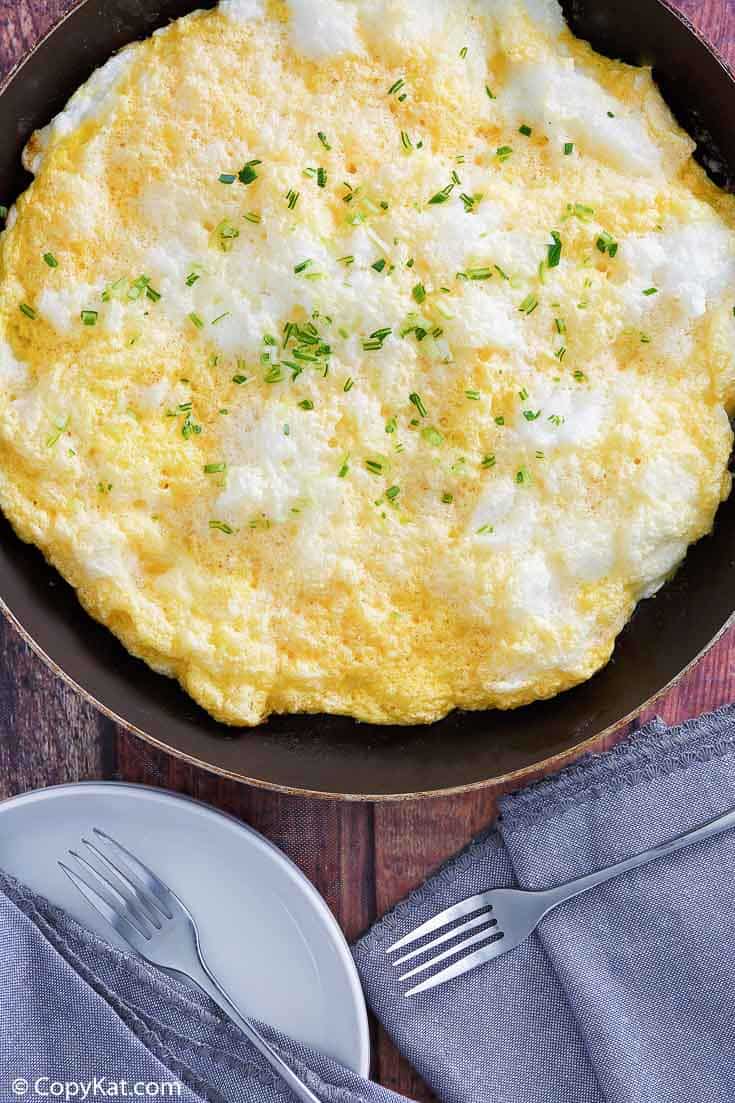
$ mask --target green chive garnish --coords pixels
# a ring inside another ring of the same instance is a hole
[[[31,306],[26,303],[21,303],[19,309],[25,316],[31,320],[35,320],[37,317],[37,313]]]
[[[443,504],[452,504],[454,500],[453,494],[447,492],[447,493],[442,494],[441,500]]]
[[[327,150],[331,150],[331,146],[324,132],[319,131],[317,135],[319,140],[323,146]]]
[[[420,395],[416,393],[411,393],[409,396],[409,401],[418,411],[422,418],[427,416],[427,410],[423,401]]]
[[[552,243],[547,246],[547,264],[550,269],[559,265],[562,252],[562,242],[558,232],[551,230]]]
[[[227,535],[231,535],[234,534],[234,529],[225,522],[217,520],[209,520],[209,528],[213,530],[217,530]]]
[[[46,264],[51,268],[56,268],[59,266],[59,262],[53,254],[49,252],[44,254],[43,258]]]
[[[227,468],[227,464],[224,462],[219,462],[215,463],[210,463],[204,466],[203,470],[205,474],[216,474],[225,472]]]
[[[247,186],[254,182],[258,178],[258,174],[254,168],[262,163],[260,160],[252,160],[245,165],[242,170],[238,173],[238,177],[241,183]]]
[[[525,124],[524,124],[519,127],[519,132],[523,135],[528,137],[532,135],[532,128]]]
[[[314,402],[308,399],[305,399],[298,403],[298,407],[306,411],[310,411],[314,409]]]
[[[223,173],[219,177],[219,182],[228,185],[232,185],[237,178],[236,174]]]
[[[198,314],[192,311],[188,316],[189,319],[196,328],[200,329],[200,330],[204,328],[204,322]]]
[[[86,326],[95,326],[98,319],[98,312],[93,310],[82,310],[80,315],[82,323]]]
[[[574,150],[574,143],[570,142],[564,143],[564,155],[571,155]]]

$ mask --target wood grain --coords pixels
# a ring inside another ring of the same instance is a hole
[[[265,834],[297,862],[327,900],[349,938],[354,938],[377,916],[385,912],[493,818],[499,789],[456,798],[372,806],[289,798],[241,786],[179,762],[120,731],[53,676],[4,620],[0,625],[0,798],[49,784],[102,778],[126,780],[170,789],[196,797],[237,816]],[[735,631],[727,634],[702,662],[654,708],[641,715],[640,723],[655,712],[674,723],[735,699]],[[73,4],[73,0],[0,0],[0,80]],[[677,0],[676,5],[735,67],[735,0]],[[421,1103],[430,1103],[432,1096],[381,1032],[375,1029],[374,1075],[385,1085]]]

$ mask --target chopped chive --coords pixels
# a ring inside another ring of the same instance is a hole
[[[510,277],[507,274],[499,265],[495,264],[493,267],[504,280],[509,281]]]
[[[481,467],[486,469],[490,469],[496,465],[496,458],[494,454],[487,454],[481,462]]]
[[[567,217],[575,217],[584,222],[589,222],[595,212],[593,207],[577,202],[573,204],[569,203],[566,209],[567,213]]]
[[[486,83],[485,88],[485,89],[487,97],[491,100],[495,100],[497,98],[496,97],[488,85]]]
[[[25,316],[31,320],[35,320],[37,317],[37,313],[31,306],[26,303],[21,303],[19,309]]]
[[[346,477],[349,471],[349,456],[346,456],[344,459],[342,464],[338,473],[338,477],[342,478]]]
[[[454,500],[453,494],[446,492],[442,495],[441,500],[443,504],[452,504]]]
[[[380,273],[385,269],[386,265],[386,260],[383,258],[381,258],[375,262],[371,265],[372,269]]]
[[[426,298],[426,291],[424,286],[422,283],[418,283],[412,290],[412,296],[417,303],[420,304],[424,302]]]
[[[188,316],[189,319],[196,328],[200,329],[200,330],[204,328],[204,323],[200,316],[195,312],[191,312]]]
[[[234,529],[225,522],[217,520],[209,520],[209,528],[213,530],[217,530],[227,535],[231,535],[234,534]]]
[[[390,501],[394,501],[399,496],[400,492],[400,487],[396,486],[391,486],[386,492],[386,498]]]
[[[305,399],[298,403],[299,408],[308,411],[314,410],[314,402],[308,399]]]
[[[312,259],[307,259],[297,264],[294,268],[294,274],[300,274],[310,267],[313,263]]]
[[[618,251],[618,245],[613,238],[608,232],[603,231],[596,240],[596,247],[603,254],[607,253],[609,257],[614,258]]]
[[[337,263],[342,263],[348,266],[354,263],[355,259],[354,255],[348,255],[338,258]]]
[[[232,377],[232,382],[238,385],[241,385],[247,382],[248,378],[246,375],[241,374],[237,374]]]
[[[344,384],[343,389],[344,392],[347,393],[353,388],[354,382],[352,378],[348,377]]]
[[[225,472],[227,468],[227,464],[224,462],[218,462],[214,463],[210,463],[204,466],[203,470],[205,474],[216,474]]]
[[[529,293],[522,301],[518,308],[519,311],[529,315],[536,309],[539,304],[539,300],[533,293]]]
[[[526,467],[524,465],[516,472],[515,481],[519,485],[527,485],[531,483],[531,476]]]
[[[237,174],[223,173],[218,178],[220,183],[228,185],[232,185],[237,178]]]
[[[586,380],[586,375],[580,370],[578,369],[573,372],[573,378],[578,382],[582,382]]]
[[[563,149],[564,155],[571,155],[574,150],[574,143],[570,142],[565,142]]]
[[[373,460],[368,460],[364,463],[367,469],[371,474],[379,475],[383,473],[383,466],[380,462]]]
[[[423,401],[420,395],[416,393],[411,393],[409,396],[409,401],[418,411],[422,418],[427,416],[427,410]]]
[[[0,220],[6,221],[9,213],[9,208],[5,205],[0,205]]]
[[[247,186],[254,182],[258,178],[258,174],[254,168],[262,163],[260,160],[252,160],[245,165],[242,170],[238,173],[238,177],[241,183]]]
[[[187,286],[192,287],[201,277],[199,273],[195,272],[191,272],[187,277],[185,282]]]
[[[522,124],[519,128],[519,132],[523,135],[528,137],[532,135],[532,128],[526,124]]]
[[[561,345],[554,353],[554,356],[558,359],[561,364],[566,354],[567,350],[566,346]]]
[[[243,215],[244,220],[254,224],[261,224],[262,219],[260,214],[255,212],[249,212]]]
[[[492,271],[490,267],[469,268],[466,272],[468,279],[472,281],[484,281],[492,278]]]
[[[566,325],[562,318],[555,318],[555,326],[557,333],[562,334],[566,334]]]
[[[269,384],[271,384],[282,381],[283,377],[282,370],[280,365],[274,365],[269,368],[264,377],[264,381]]]
[[[422,438],[430,444],[434,446],[440,446],[444,440],[444,436],[440,431],[433,427],[427,427],[422,430],[421,433]]]
[[[225,219],[220,222],[215,231],[221,248],[225,252],[229,252],[233,249],[234,241],[241,235],[239,230],[229,219]]]
[[[654,287],[650,287],[642,291],[643,295],[647,296],[651,296],[658,293],[658,288]]]
[[[503,415],[499,415],[494,418],[495,424],[499,426],[505,426],[505,419]]]
[[[288,209],[293,210],[298,202],[300,193],[290,188],[286,195]]]
[[[318,139],[326,150],[331,150],[331,146],[324,132],[319,131],[317,134]]]
[[[392,95],[396,94],[402,90],[405,86],[405,79],[401,77],[390,87],[388,91],[388,95]]]
[[[483,193],[477,193],[473,195],[470,195],[466,193],[460,193],[460,199],[464,206],[466,213],[472,213],[477,205],[481,202],[484,197]]]
[[[80,316],[82,323],[86,326],[95,326],[99,316],[97,311],[91,310],[82,310]]]
[[[43,255],[43,259],[48,266],[53,269],[58,267],[59,263],[56,257],[52,253],[48,252]]]
[[[551,230],[552,243],[547,246],[547,265],[550,269],[559,265],[562,252],[562,242],[558,231]]]
[[[213,326],[217,324],[225,318],[231,315],[231,312],[227,311],[214,318],[211,323]]]
[[[429,205],[439,205],[448,201],[454,188],[454,183],[451,183],[432,196],[428,201]]]
[[[479,391],[473,389],[465,390],[465,394],[466,398],[472,401],[480,401],[481,395]]]
[[[502,162],[506,160],[511,156],[513,151],[511,146],[501,146],[496,149],[496,155],[498,159]]]
[[[400,136],[402,145],[405,151],[409,152],[413,150],[414,146],[412,141],[409,135],[405,130],[401,130]]]
[[[54,427],[55,431],[46,439],[46,447],[53,447],[59,440],[64,432],[68,429],[70,422],[70,417],[68,416],[63,419],[57,419],[54,423]]]
[[[524,410],[523,413],[524,418],[530,422],[537,421],[541,414],[541,410],[534,411],[530,410]]]
[[[468,47],[464,46],[460,51],[459,55],[462,60],[466,59],[468,52]]]
[[[327,181],[327,172],[323,167],[319,167],[317,171],[317,183],[320,188],[325,188]]]

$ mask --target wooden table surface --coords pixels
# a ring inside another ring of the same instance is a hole
[[[181,763],[135,739],[99,714],[48,670],[4,620],[0,625],[0,799],[42,786],[80,780],[115,779],[166,787],[199,798],[243,819],[262,832],[295,860],[325,897],[349,938],[354,938],[418,883],[440,862],[463,846],[493,816],[497,791],[488,790],[463,797],[417,802],[371,805],[315,801],[272,794],[227,781]],[[657,707],[667,722],[679,721],[735,699],[735,629],[729,633]],[[0,0],[0,79],[74,3],[74,0]],[[735,0],[673,0],[716,47],[735,67]],[[381,1083],[425,1103],[432,1097],[379,1029],[374,1029],[374,1075]]]

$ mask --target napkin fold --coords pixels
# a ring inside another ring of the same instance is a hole
[[[589,756],[557,776],[503,800],[501,820],[365,935],[353,950],[369,1002],[397,1044],[444,1103],[735,1103],[735,831],[671,855],[561,906],[522,947],[444,986],[406,1001],[384,949],[437,911],[472,894],[499,885],[545,888],[629,856],[735,807],[735,706],[671,730],[656,720],[605,755]],[[0,879],[0,1101],[37,1098],[54,1083],[83,1085],[67,1098],[110,1098],[110,1084],[153,1085],[158,1097],[192,1101],[275,1103],[292,1098],[234,1026],[227,1024],[206,998],[99,940],[57,909],[10,879]],[[263,1027],[324,1103],[396,1103],[403,1098]]]

